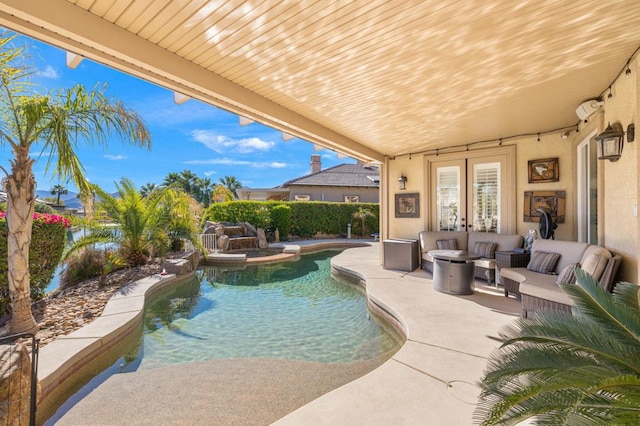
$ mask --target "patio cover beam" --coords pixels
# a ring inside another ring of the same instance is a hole
[[[30,36],[148,81],[254,120],[307,141],[340,151],[360,160],[382,162],[384,155],[326,127],[201,67],[63,0],[3,0],[0,4],[0,25]]]

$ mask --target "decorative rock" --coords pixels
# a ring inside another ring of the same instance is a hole
[[[259,248],[263,249],[268,247],[268,242],[267,242],[265,233],[264,229],[258,229],[257,232],[258,244]]]
[[[225,235],[223,235],[218,238],[218,249],[222,249],[220,250],[225,251],[228,249],[229,243],[229,236]]]
[[[37,334],[41,347],[54,340],[58,336],[67,334],[80,328],[100,315],[111,296],[123,286],[133,281],[159,273],[161,269],[159,264],[151,264],[117,271],[109,274],[108,286],[100,286],[98,277],[63,291],[58,291],[52,294],[40,304],[35,306],[33,312],[40,329]]]
[[[164,265],[164,269],[168,274],[184,275],[192,271],[191,263],[186,259],[166,259]]]
[[[252,237],[256,237],[258,234],[258,232],[254,226],[247,222],[244,222],[240,224],[244,227],[245,231],[244,235],[247,236]]]
[[[203,229],[203,234],[213,234],[218,224],[213,222],[207,221],[204,226]]]

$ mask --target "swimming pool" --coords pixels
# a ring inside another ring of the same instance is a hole
[[[332,363],[360,361],[379,357],[398,348],[399,338],[368,313],[365,294],[352,283],[330,275],[330,259],[340,251],[330,250],[301,256],[298,261],[264,265],[253,265],[242,268],[201,267],[193,280],[181,284],[155,300],[145,310],[144,324],[145,328],[138,370],[171,364],[226,358],[272,358]]]
[[[296,261],[231,268],[201,266],[194,278],[155,295],[145,309],[142,336],[138,342],[126,347],[117,361],[96,375],[66,400],[44,424],[53,426],[76,404],[113,375],[152,369],[173,364],[212,360],[252,358],[277,359],[287,362],[307,361],[323,364],[334,371],[337,363],[361,371],[362,365],[375,368],[395,353],[404,341],[393,329],[369,314],[365,295],[362,289],[350,282],[330,275],[330,259],[342,250],[327,250],[303,255]]]

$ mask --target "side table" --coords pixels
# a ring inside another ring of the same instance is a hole
[[[519,296],[519,283],[507,279],[503,279],[500,275],[500,269],[504,267],[510,268],[515,267],[526,267],[530,260],[530,252],[501,251],[496,251],[495,253],[497,273],[496,279],[496,283],[500,282],[504,287],[505,298],[511,292]]]

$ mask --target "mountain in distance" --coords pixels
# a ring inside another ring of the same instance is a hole
[[[60,197],[61,203],[64,203],[65,208],[82,208],[82,204],[78,197],[78,193],[70,191],[66,194],[62,194]],[[35,193],[37,199],[44,200],[44,199],[56,201],[57,196],[52,194],[49,190],[36,190]]]
[[[65,208],[70,209],[82,209],[83,207],[82,203],[78,197],[78,193],[72,191],[68,191],[68,193],[60,196],[61,203],[64,203]],[[55,200],[57,196],[56,195],[52,195],[50,191],[46,190],[36,190],[35,193],[36,197],[41,200],[46,199],[51,199]],[[113,193],[111,196],[118,197],[118,193]]]

